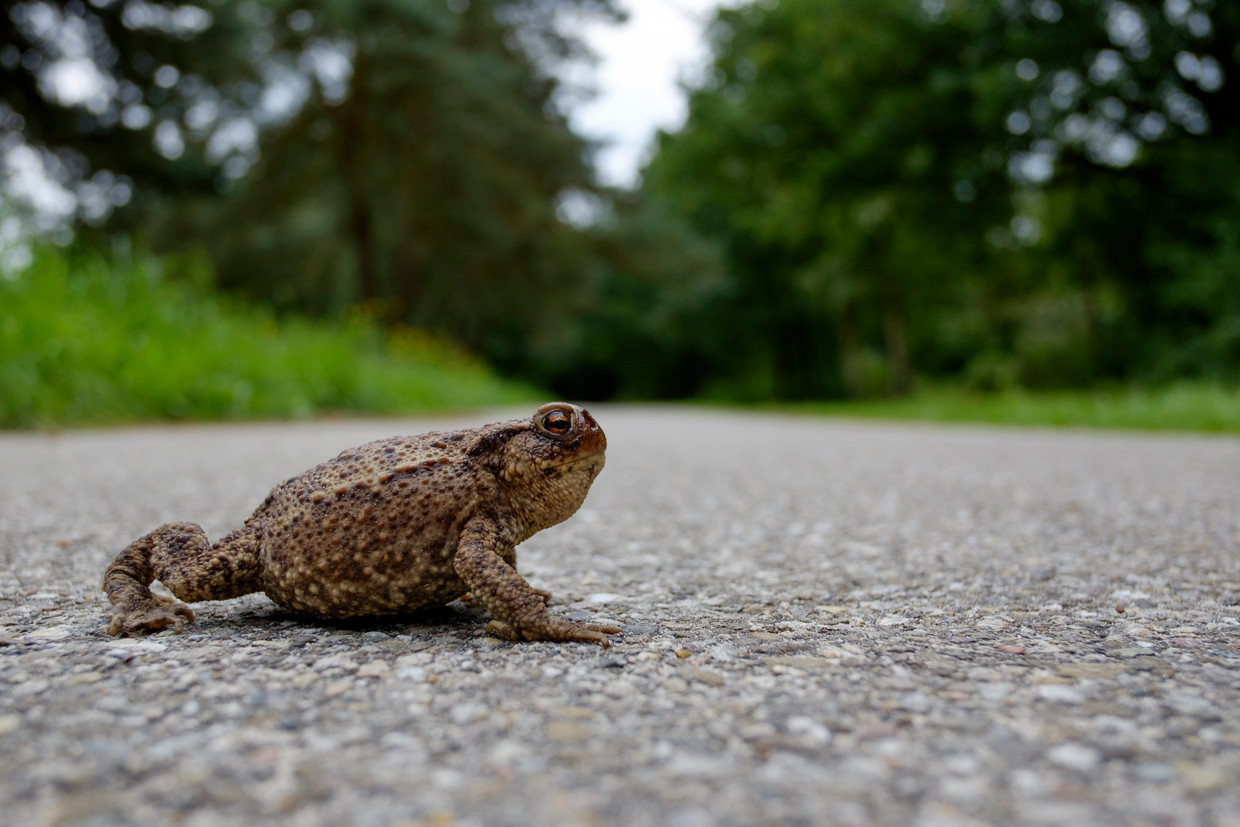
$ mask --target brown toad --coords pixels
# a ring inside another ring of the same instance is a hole
[[[621,631],[612,625],[579,623],[552,616],[544,606],[550,594],[533,588],[516,571],[515,546],[540,530],[558,524],[576,512],[605,462],[606,437],[592,416],[581,407],[559,402],[544,405],[531,417],[471,429],[385,439],[354,448],[275,487],[244,525],[212,546],[198,524],[169,523],[130,544],[106,570],[103,587],[114,605],[110,635],[182,626],[195,618],[188,606],[151,593],[148,585],[157,578],[183,601],[220,600],[260,591],[288,610],[322,618],[344,618],[395,615],[446,603],[468,592],[494,617],[487,630],[510,639],[586,641],[609,645],[607,635]]]

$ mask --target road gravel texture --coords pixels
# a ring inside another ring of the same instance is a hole
[[[0,823],[7,825],[639,825],[1240,825],[1240,439],[858,423],[688,408],[594,407],[609,438],[608,464],[578,516],[521,546],[521,568],[535,585],[555,592],[555,612],[624,626],[610,650],[584,644],[510,643],[484,635],[485,614],[460,604],[406,621],[334,626],[294,618],[261,596],[195,605],[199,620],[183,633],[114,640],[105,634],[107,603],[98,586],[105,566],[127,542],[167,520],[199,521],[214,539],[241,522],[274,483],[370,438],[502,419],[525,411],[490,411],[452,419],[323,422],[0,435]]]

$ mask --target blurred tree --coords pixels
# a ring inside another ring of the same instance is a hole
[[[987,148],[1002,136],[985,105],[990,89],[1007,83],[1001,67],[985,61],[987,44],[977,39],[984,16],[968,10],[939,21],[917,3],[867,0],[785,0],[777,5],[757,3],[721,12],[712,32],[717,59],[706,85],[692,94],[688,124],[678,135],[663,135],[646,179],[648,193],[689,217],[700,231],[726,237],[749,328],[737,332],[769,355],[767,363],[755,367],[776,377],[772,391],[782,396],[818,396],[841,387],[851,396],[908,391],[912,378],[912,355],[934,309],[954,302],[991,260],[974,233],[978,212],[1004,221],[1006,188],[1001,172],[983,163]]]
[[[610,0],[218,0],[206,8],[124,1],[85,3],[20,2],[5,19],[0,64],[15,83],[4,88],[5,123],[30,146],[75,159],[80,171],[104,168],[124,173],[137,184],[145,200],[115,223],[138,230],[161,250],[200,245],[217,264],[222,283],[287,307],[328,313],[357,302],[367,311],[443,330],[502,359],[519,360],[540,320],[575,300],[590,251],[587,239],[556,216],[563,197],[593,187],[585,144],[570,131],[558,106],[555,62],[580,54],[580,45],[560,31],[560,16],[569,11],[616,16]],[[76,72],[79,91],[71,94],[55,78]]]
[[[369,311],[447,332],[511,369],[536,348],[541,321],[566,311],[578,297],[591,248],[582,234],[559,219],[556,209],[567,194],[593,187],[582,141],[572,133],[556,107],[556,82],[521,44],[508,19],[520,15],[533,48],[561,55],[568,46],[554,36],[550,19],[533,26],[555,4],[474,2],[449,5],[386,0],[358,3],[325,1],[315,6],[299,3],[284,34],[305,54],[316,54],[318,87],[289,121],[263,132],[256,162],[224,200],[210,198],[168,213],[154,236],[162,244],[200,237],[218,263],[224,284],[291,307],[324,313],[361,300]],[[326,75],[333,64],[342,68],[343,79]]]
[[[6,195],[13,196],[15,176],[46,177],[45,189],[62,193],[67,206],[55,211],[52,220],[77,219],[97,226],[110,217],[114,208],[130,203],[135,185],[145,191],[180,192],[211,189],[216,170],[186,151],[184,124],[200,121],[190,110],[201,112],[208,101],[217,105],[223,123],[240,115],[246,100],[253,97],[259,80],[250,58],[253,27],[239,16],[216,16],[204,8],[136,2],[31,2],[7,3],[0,17],[0,182]],[[19,194],[39,198],[25,186]]]
[[[691,93],[689,121],[677,134],[663,136],[645,178],[645,193],[726,246],[735,303],[727,321],[763,360],[736,368],[738,386],[755,384],[739,371],[772,376],[769,391],[788,397],[832,393],[832,376],[849,396],[905,391],[916,369],[941,375],[963,373],[979,385],[1080,383],[1145,375],[1168,360],[1186,333],[1197,337],[1196,354],[1212,349],[1214,364],[1236,373],[1234,298],[1239,276],[1202,263],[1235,267],[1237,140],[1236,76],[1240,45],[1236,6],[1191,1],[1125,2],[1118,0],[780,0],[722,10],[712,30],[714,61],[704,83]]]
[[[1240,5],[1183,0],[1108,2],[1034,2],[1009,22],[1012,55],[1025,88],[1006,119],[1016,150],[1009,161],[1014,181],[1041,194],[1040,207],[1029,216],[1039,241],[1030,252],[1074,286],[1081,305],[1082,361],[1076,379],[1121,378],[1167,379],[1182,375],[1240,379],[1240,264],[1231,252],[1240,228],[1240,74]]]

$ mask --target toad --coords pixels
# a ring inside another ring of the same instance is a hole
[[[557,402],[544,405],[530,417],[464,430],[383,439],[354,448],[276,486],[244,524],[212,545],[199,525],[183,522],[166,524],[130,544],[106,570],[103,587],[114,606],[109,633],[114,635],[181,627],[195,618],[189,606],[151,592],[148,585],[158,578],[181,601],[222,600],[260,591],[293,613],[326,619],[381,617],[442,605],[467,593],[493,616],[486,630],[507,639],[581,641],[609,645],[608,635],[621,632],[614,625],[575,622],[552,615],[546,608],[550,593],[531,587],[517,571],[515,546],[539,531],[562,522],[578,510],[605,461],[606,436],[589,412],[575,405]]]

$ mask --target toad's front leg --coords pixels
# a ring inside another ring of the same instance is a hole
[[[494,619],[488,626],[488,631],[509,639],[597,642],[605,647],[611,645],[607,635],[620,633],[619,627],[606,624],[583,624],[554,616],[546,609],[544,592],[534,589],[503,559],[511,548],[500,532],[497,521],[484,513],[472,518],[462,529],[454,562],[457,574],[469,587],[475,600],[490,612]]]

